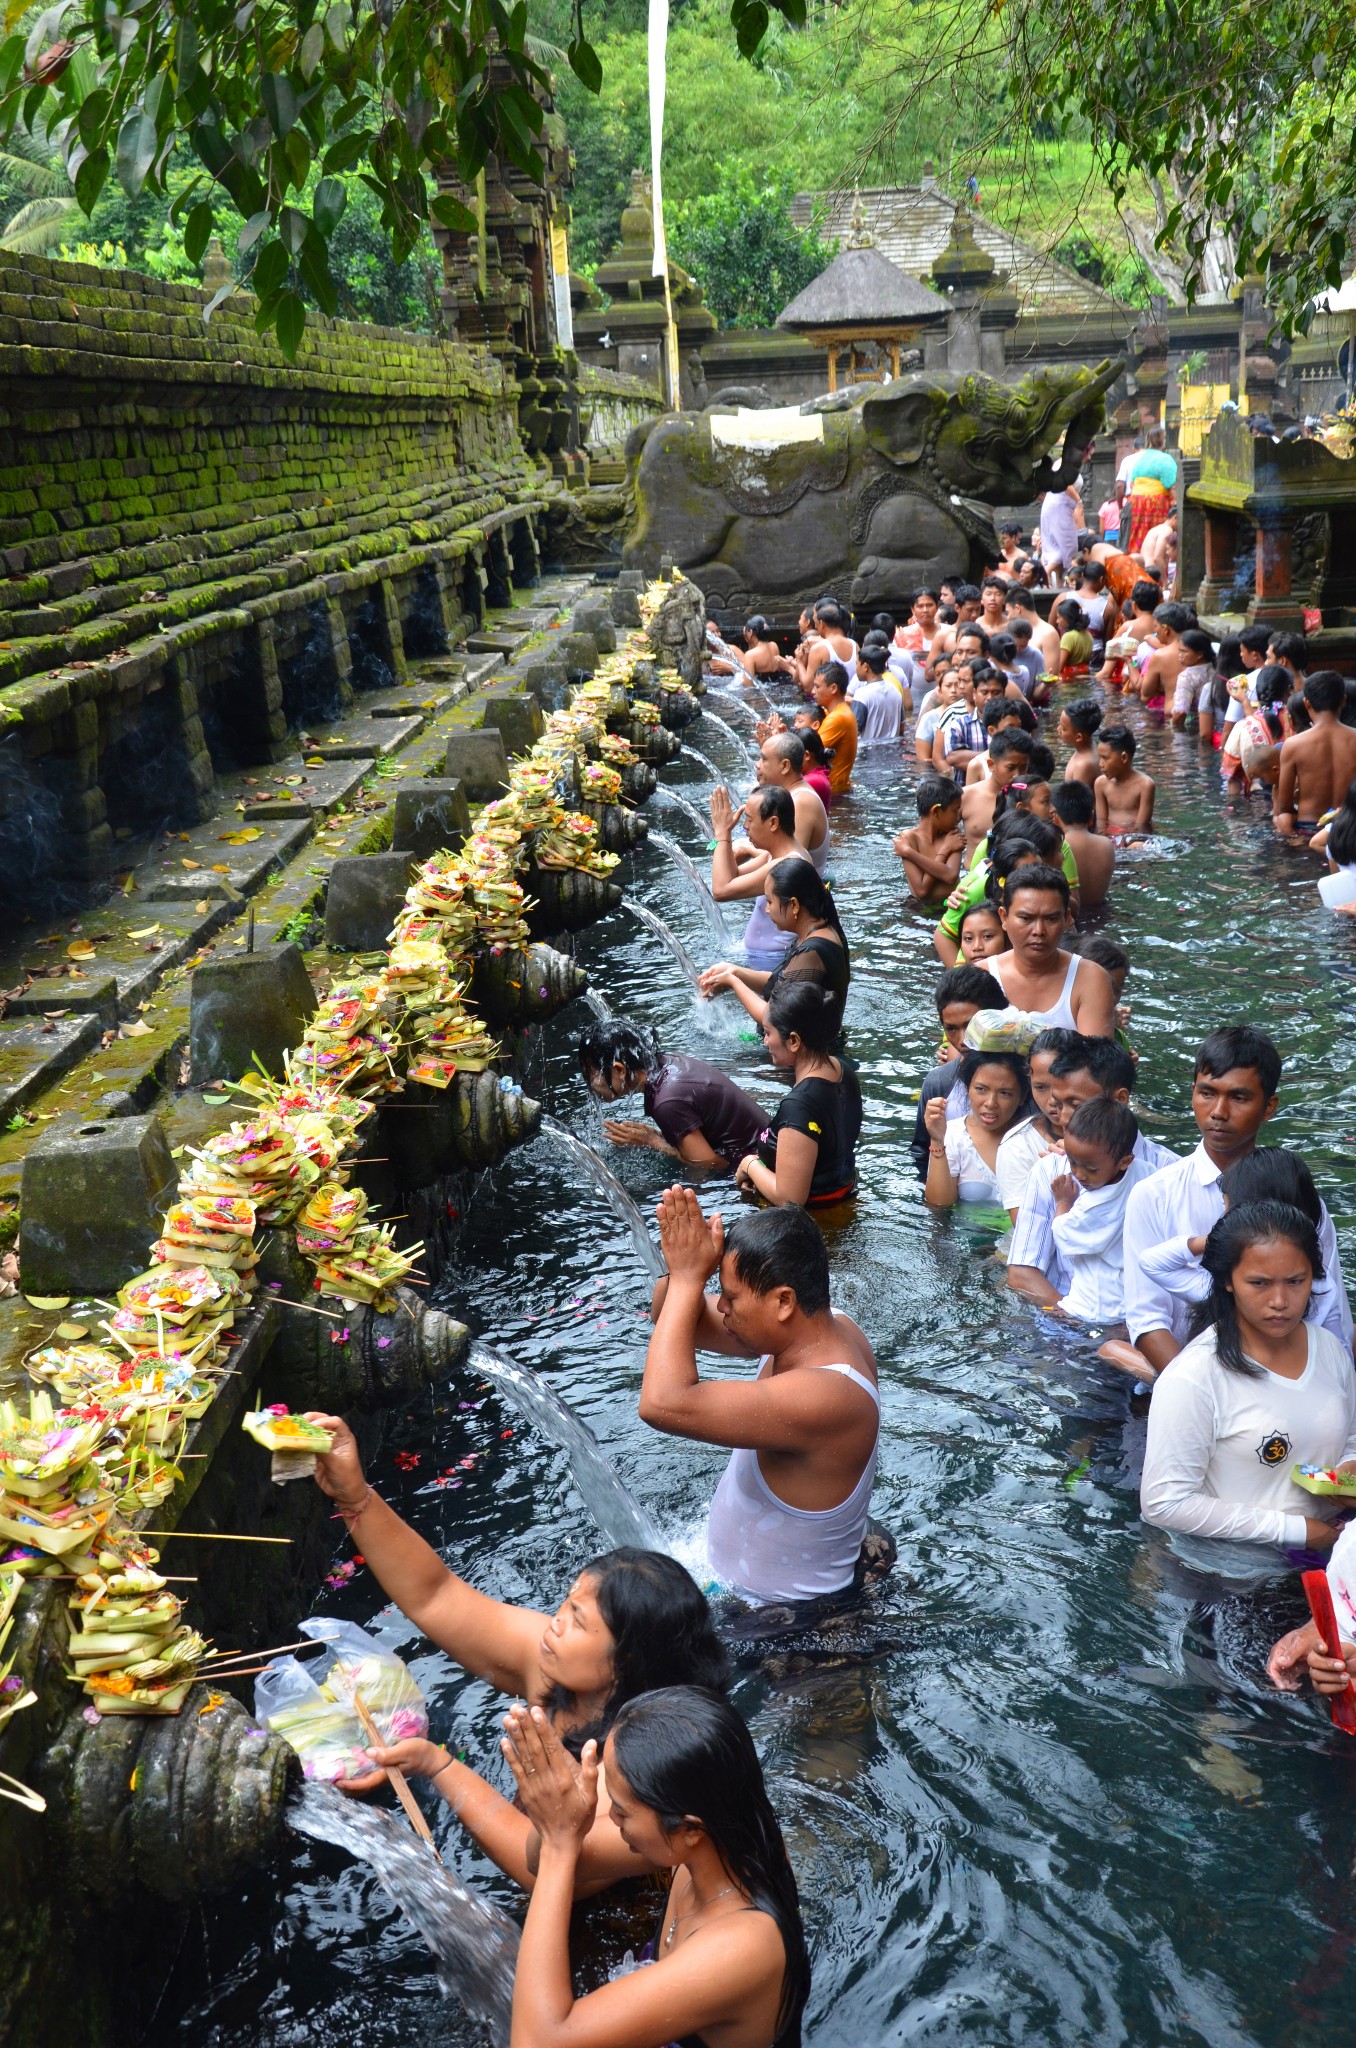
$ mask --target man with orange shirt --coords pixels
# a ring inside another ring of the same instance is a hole
[[[855,717],[847,701],[848,673],[841,661],[829,660],[818,669],[813,678],[812,695],[825,714],[819,729],[821,741],[830,752],[830,787],[835,798],[848,794],[858,745],[858,730]]]

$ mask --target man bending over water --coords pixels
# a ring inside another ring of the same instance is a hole
[[[800,1208],[776,1208],[738,1219],[726,1234],[720,1215],[706,1221],[692,1191],[676,1185],[663,1194],[656,1213],[669,1276],[656,1285],[639,1418],[662,1432],[731,1448],[732,1455],[711,1502],[706,1557],[720,1581],[758,1602],[799,1601],[843,1591],[852,1584],[867,1524],[879,1436],[879,1397],[874,1356],[858,1325],[830,1307],[828,1255],[819,1226]],[[756,1377],[702,1381],[696,1361],[700,1349],[762,1361]],[[719,1272],[720,1296],[708,1297],[705,1283]]]

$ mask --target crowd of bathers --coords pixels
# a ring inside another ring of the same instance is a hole
[[[1213,737],[1240,801],[1273,790],[1278,827],[1324,831],[1331,869],[1356,875],[1356,811],[1342,767],[1355,747],[1345,683],[1309,666],[1302,638],[1250,631],[1218,644],[1154,581],[1137,578],[1123,619],[1106,565],[1089,553],[1071,563],[1072,593],[1039,600],[1020,534],[1006,529],[1003,558],[979,585],[942,583],[863,627],[829,594],[805,611],[794,649],[755,616],[734,645],[711,623],[708,685],[741,694],[758,716],[749,793],[712,790],[710,889],[718,902],[748,912],[737,955],[701,972],[700,998],[737,1004],[786,1086],[772,1113],[718,1065],[661,1044],[653,1028],[610,1014],[589,1025],[576,1047],[581,1085],[609,1110],[604,1138],[672,1160],[656,1210],[663,1261],[636,1415],[648,1429],[726,1450],[696,1576],[659,1551],[617,1548],[587,1562],[552,1613],[493,1599],[464,1581],[369,1485],[342,1419],[316,1472],[389,1599],[472,1676],[510,1697],[501,1745],[513,1796],[453,1745],[420,1738],[373,1748],[369,1786],[393,1766],[432,1783],[471,1840],[530,1895],[514,1992],[514,2036],[546,2045],[617,2040],[682,2048],[796,2048],[811,1972],[796,1883],[749,1732],[730,1702],[729,1609],[788,1610],[799,1629],[855,1600],[894,1561],[891,1540],[869,1517],[880,1439],[881,1391],[869,1335],[831,1303],[831,1242],[856,1195],[862,1100],[850,1055],[853,948],[834,899],[835,821],[863,749],[897,760],[918,812],[897,834],[904,916],[928,920],[937,956],[937,1061],[921,1080],[912,1148],[923,1203],[988,1224],[1011,1291],[1055,1332],[1084,1338],[1089,1371],[1118,1371],[1149,1408],[1140,1511],[1175,1544],[1245,1543],[1326,1560],[1340,1643],[1298,1626],[1271,1653],[1274,1684],[1340,1693],[1356,1670],[1356,1539],[1340,1534],[1341,1489],[1356,1491],[1356,1399],[1352,1323],[1332,1221],[1302,1157],[1262,1141],[1285,1087],[1281,1053],[1251,1022],[1221,1024],[1197,1048],[1190,1101],[1200,1143],[1180,1157],[1141,1129],[1124,948],[1080,923],[1114,888],[1117,846],[1151,831],[1155,796],[1123,698]],[[577,1991],[578,1902],[629,1885],[653,1930]],[[729,1214],[704,1209],[691,1182],[727,1177]]]

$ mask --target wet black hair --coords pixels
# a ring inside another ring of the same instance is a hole
[[[828,755],[816,724],[802,728],[796,728],[796,735],[801,741],[803,752],[819,768],[828,769]],[[807,706],[806,709],[818,714],[821,719],[823,715],[818,706]]]
[[[1238,637],[1240,649],[1264,656],[1272,642],[1272,630],[1264,625],[1254,625],[1245,628]]]
[[[969,638],[978,640],[982,651],[986,656],[989,649],[990,637],[987,631],[976,621],[970,621],[958,627],[955,638],[957,647],[962,639]]]
[[[1007,1008],[1007,998],[997,978],[983,968],[973,964],[959,964],[942,974],[935,986],[934,995],[939,1020],[945,1007],[956,1002],[973,1002],[979,1010]]]
[[[1028,1061],[1038,1055],[1052,1054],[1057,1058],[1073,1048],[1081,1040],[1081,1034],[1067,1027],[1045,1027],[1033,1041],[1028,1050]]]
[[[1282,1070],[1282,1057],[1273,1040],[1263,1031],[1251,1025],[1232,1025],[1217,1028],[1208,1035],[1198,1049],[1193,1070],[1194,1078],[1203,1075],[1218,1078],[1236,1069],[1257,1071],[1264,1095],[1268,1100],[1277,1094]]]
[[[1218,1362],[1226,1369],[1244,1378],[1265,1379],[1265,1368],[1245,1356],[1242,1346],[1236,1300],[1230,1281],[1246,1250],[1279,1239],[1290,1241],[1309,1263],[1314,1281],[1325,1277],[1316,1229],[1309,1217],[1290,1205],[1272,1201],[1259,1201],[1232,1208],[1213,1226],[1206,1240],[1201,1262],[1211,1281],[1210,1295],[1193,1310],[1192,1335],[1214,1327]]]
[[[848,943],[830,890],[809,861],[798,856],[789,856],[773,864],[768,871],[777,901],[785,903],[795,899],[815,917],[829,924],[843,945],[845,958],[849,957]]]
[[[1290,671],[1279,664],[1268,663],[1254,673],[1252,680],[1252,690],[1259,708],[1264,711],[1269,707],[1288,702],[1293,690],[1293,679]],[[1303,692],[1293,692],[1300,697],[1302,703],[1307,701]]]
[[[671,1687],[634,1698],[619,1716],[612,1732],[612,1752],[619,1774],[635,1798],[654,1813],[662,1829],[671,1836],[687,1821],[699,1822],[731,1878],[753,1905],[773,1918],[782,1941],[785,1963],[772,2048],[800,2048],[802,2015],[811,1987],[811,1967],[795,1879],[752,1738],[743,1717],[719,1694],[690,1687]],[[771,1211],[776,1215],[804,1212]]]
[[[1277,1146],[1259,1147],[1233,1163],[1220,1177],[1220,1190],[1231,1209],[1263,1201],[1278,1202],[1295,1208],[1308,1217],[1318,1230],[1323,1213],[1322,1203],[1308,1165],[1298,1154]]]
[[[746,620],[744,630],[746,634],[752,634],[757,641],[776,643],[776,634],[767,618],[762,615],[754,615]]]
[[[989,653],[993,662],[1001,666],[1010,666],[1015,660],[1017,652],[1016,640],[1011,633],[1005,631],[992,634],[989,643]]]
[[[887,670],[889,652],[888,643],[863,642],[859,650],[857,660],[858,673],[860,674],[864,665],[873,675],[883,676]]]
[[[1190,652],[1199,656],[1202,661],[1208,660],[1213,662],[1215,654],[1215,643],[1204,630],[1193,626],[1183,630],[1180,636],[1181,644]]]
[[[1332,861],[1341,866],[1356,863],[1356,778],[1353,778],[1331,825],[1327,842],[1327,852]]]
[[[956,1072],[957,1082],[967,1089],[976,1074],[983,1066],[998,1065],[1005,1067],[1017,1082],[1019,1090],[1018,1106],[1014,1113],[1014,1122],[1029,1097],[1029,1064],[1025,1055],[1005,1050],[967,1050],[961,1055]]]
[[[1272,633],[1269,645],[1277,661],[1289,663],[1303,675],[1308,651],[1308,641],[1304,633],[1290,632]]]
[[[593,1579],[599,1613],[613,1641],[613,1675],[611,1688],[598,1717],[586,1726],[571,1730],[560,1738],[576,1758],[590,1738],[601,1743],[628,1702],[660,1685],[696,1685],[722,1692],[730,1682],[727,1656],[715,1631],[707,1598],[681,1563],[665,1554],[625,1545],[589,1559],[578,1574]],[[573,1708],[573,1695],[556,1686],[547,1700],[548,1711],[559,1713]]]
[[[784,1039],[794,1033],[809,1052],[822,1055],[830,1052],[842,1026],[842,1004],[830,990],[808,977],[782,977],[772,991],[767,1001],[766,1022]]]
[[[662,1061],[658,1034],[617,1015],[595,1021],[584,1030],[577,1043],[576,1052],[580,1068],[585,1077],[595,1074],[609,1074],[614,1063],[622,1063],[629,1087],[639,1073],[654,1073]]]
[[[1100,706],[1092,699],[1080,699],[1064,707],[1064,712],[1075,732],[1090,737],[1097,732],[1102,723],[1103,714]]]
[[[1122,725],[1103,725],[1097,734],[1098,744],[1106,744],[1115,752],[1122,753],[1133,760],[1136,749],[1136,739],[1134,733],[1128,728]]]
[[[934,808],[949,810],[959,806],[963,794],[952,777],[929,773],[921,779],[916,790],[917,811],[920,819],[927,817]]]
[[[1095,815],[1095,797],[1092,788],[1087,783],[1065,779],[1052,786],[1052,804],[1056,814],[1066,826],[1089,827]]]
[[[986,896],[984,896],[966,906],[960,916],[960,934],[963,941],[965,927],[971,917],[978,913],[983,913],[993,918],[998,924],[1001,932],[1001,923],[996,904]],[[1006,949],[1006,937],[1004,934],[1005,944],[1004,949]]]
[[[1086,1071],[1096,1082],[1104,1096],[1111,1097],[1123,1088],[1128,1092],[1134,1087],[1135,1065],[1131,1055],[1112,1038],[1074,1033],[1076,1042],[1059,1055],[1053,1064],[1052,1073],[1060,1078]]]
[[[849,676],[846,668],[841,661],[831,660],[822,665],[816,672],[815,680],[823,682],[845,694],[849,684]]]
[[[1032,751],[1028,765],[1031,775],[1042,780],[1050,781],[1054,778],[1056,762],[1052,749],[1045,742],[1037,741]]]
[[[1170,600],[1158,604],[1154,611],[1155,623],[1164,626],[1174,633],[1180,634],[1195,625],[1196,615],[1194,609],[1187,605]]]
[[[1159,584],[1148,578],[1143,578],[1134,585],[1131,594],[1131,601],[1134,608],[1141,612],[1154,613],[1162,600],[1162,592]]]
[[[1010,908],[1014,896],[1020,891],[1033,890],[1058,894],[1066,912],[1070,906],[1071,894],[1068,882],[1061,869],[1043,862],[1034,866],[1026,867],[1011,875],[1006,887],[1004,897],[1005,907]],[[1051,832],[1056,828],[1047,827]]]
[[[789,790],[779,784],[760,786],[749,799],[763,822],[775,820],[781,832],[794,838],[796,826],[794,800]]]
[[[892,640],[897,626],[893,614],[886,612],[881,612],[874,615],[871,620],[871,630],[881,632],[888,640]]]
[[[989,762],[1017,755],[1025,762],[1029,761],[1033,743],[1031,737],[1019,724],[1017,728],[994,733],[988,747]],[[984,707],[981,722],[987,732],[997,726],[1004,717],[1020,717],[1019,706],[1013,701],[1000,697]]]
[[[978,602],[981,596],[981,592],[979,588],[970,582],[952,583],[953,596],[958,607],[963,604]]]
[[[1015,642],[1019,639],[1029,642],[1032,638],[1033,628],[1031,621],[1022,616],[1010,621],[1006,630],[1007,636],[1012,638]]]
[[[1127,1105],[1111,1097],[1103,1096],[1078,1106],[1065,1128],[1065,1134],[1102,1148],[1114,1162],[1132,1154],[1140,1133],[1138,1121]]]
[[[939,600],[939,591],[929,586],[922,586],[914,592],[910,602],[910,609],[921,598],[931,598],[935,605]]]
[[[816,608],[816,613],[821,623],[836,631],[842,631],[848,623],[848,614],[834,599],[821,599]]]
[[[725,1254],[733,1257],[735,1273],[740,1282],[762,1297],[781,1287],[789,1287],[805,1315],[823,1315],[830,1307],[829,1254],[819,1225],[800,1206],[784,1206],[740,1216],[725,1231]]]
[[[1054,617],[1065,622],[1066,630],[1078,632],[1088,631],[1090,623],[1088,613],[1072,598],[1066,598],[1057,603],[1053,608]]]
[[[1083,564],[1081,571],[1081,580],[1085,583],[1095,578],[1099,588],[1105,581],[1106,571],[1103,563],[1095,559],[1091,559]]]
[[[981,597],[984,589],[997,588],[1005,595],[1008,587],[1008,579],[996,571],[989,571],[984,575],[980,588]]]
[[[1325,669],[1315,671],[1307,676],[1303,686],[1305,698],[1313,712],[1340,712],[1345,701],[1345,680],[1337,671]]]
[[[1285,709],[1290,719],[1293,735],[1311,730],[1312,718],[1302,689],[1295,689],[1285,702]],[[1273,706],[1272,711],[1266,720],[1273,733],[1273,737],[1280,737],[1281,721]]]
[[[1040,872],[1047,872],[1046,862],[1059,858],[1060,835],[1052,825],[1028,813],[1013,812],[999,821],[990,839],[990,868],[985,884],[985,897],[997,905],[1003,904],[1011,877],[1018,868],[1034,859]]]
[[[1226,634],[1220,641],[1215,660],[1216,672],[1227,680],[1232,680],[1245,671],[1241,657],[1242,639],[1240,635]]]

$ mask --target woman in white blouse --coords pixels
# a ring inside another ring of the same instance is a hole
[[[1212,1288],[1196,1312],[1199,1332],[1164,1369],[1154,1386],[1141,1488],[1141,1511],[1146,1522],[1182,1534],[1323,1550],[1332,1546],[1340,1526],[1321,1511],[1332,1506],[1294,1485],[1291,1474],[1300,1463],[1332,1468],[1356,1459],[1356,1384],[1350,1354],[1329,1331],[1304,1319],[1314,1281],[1324,1276],[1316,1229],[1309,1218],[1291,1206],[1266,1200],[1234,1207],[1210,1231],[1201,1257]]]
[[[957,1080],[968,1092],[970,1107],[967,1116],[948,1119],[946,1097],[938,1097],[925,1106],[924,1119],[929,1138],[929,1161],[924,1193],[929,1206],[948,1207],[959,1201],[1001,1205],[996,1168],[999,1144],[1021,1115],[1029,1098],[1028,1063],[1024,1056],[1010,1052],[969,1051],[963,1055],[957,1069]]]

